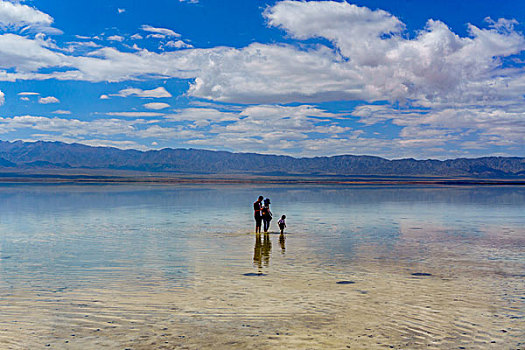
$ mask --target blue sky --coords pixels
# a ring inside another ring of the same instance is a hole
[[[494,155],[525,156],[525,1],[469,1],[362,0],[358,1],[160,0],[139,1],[93,0],[88,2],[48,0],[16,1],[0,0],[0,140],[49,140],[144,150],[177,147],[310,156],[345,154],[364,154],[395,158],[449,158]]]

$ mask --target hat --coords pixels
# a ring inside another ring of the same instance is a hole
[[[268,198],[264,199],[264,204],[271,204],[270,200],[271,199]]]

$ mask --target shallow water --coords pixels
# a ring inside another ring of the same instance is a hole
[[[266,186],[62,185],[4,185],[0,187],[0,348],[30,348],[48,345],[55,348],[216,348],[493,348],[517,349],[524,346],[525,250],[525,187],[309,186]],[[254,236],[251,203],[260,195],[271,198],[274,217],[269,235]],[[282,213],[287,215],[286,235],[280,237],[276,222]]]

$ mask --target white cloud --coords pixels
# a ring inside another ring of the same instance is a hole
[[[125,12],[127,10],[123,8],[118,8],[117,11],[118,14],[121,14]]]
[[[147,38],[164,39],[166,38],[166,35],[162,34],[155,33],[157,34],[151,34],[147,35]]]
[[[89,49],[98,48],[102,46],[92,41],[85,41],[83,42],[68,42],[67,44],[69,45],[67,49],[68,52],[74,52],[75,50],[82,49]]]
[[[221,55],[210,55],[210,63],[199,72],[190,92],[194,96],[223,101],[251,103],[336,100],[346,99],[375,101],[382,100],[402,101],[413,100],[420,104],[446,100],[470,97],[474,101],[473,91],[479,92],[489,79],[512,80],[523,76],[523,71],[501,70],[501,57],[513,55],[525,50],[525,39],[521,34],[494,26],[488,29],[481,29],[470,25],[470,37],[462,38],[452,32],[442,22],[429,20],[427,27],[411,40],[402,34],[403,24],[396,18],[381,10],[374,11],[346,3],[332,2],[307,2],[285,1],[279,3],[265,12],[270,25],[282,27],[295,38],[306,39],[319,37],[331,40],[334,49],[319,45],[299,49],[294,46],[253,44],[240,50],[231,50]]]
[[[246,107],[241,112],[225,112],[212,108],[188,108],[166,116],[167,120],[178,122],[189,121],[193,123],[186,127],[196,132],[210,130],[200,138],[196,136],[189,140],[188,143],[205,147],[225,147],[239,151],[253,151],[267,153],[284,153],[296,152],[305,141],[319,138],[334,137],[339,134],[348,134],[351,130],[338,124],[341,115],[327,112],[313,106],[306,105],[296,106],[261,105]],[[341,142],[342,137],[335,137]],[[325,152],[331,152],[325,148]]]
[[[170,78],[191,79],[191,86],[187,95],[212,101],[264,104],[260,106],[242,107],[240,113],[222,111],[220,106],[182,110],[165,117],[168,122],[191,121],[193,130],[212,130],[216,136],[192,141],[196,144],[226,144],[228,137],[232,137],[231,146],[238,147],[276,141],[268,150],[305,148],[310,153],[321,152],[321,147],[332,150],[351,145],[372,152],[382,148],[382,154],[393,154],[383,142],[355,134],[335,120],[343,116],[322,115],[325,111],[312,106],[285,107],[276,105],[290,102],[309,103],[333,100],[352,100],[400,102],[401,108],[393,108],[394,103],[381,106],[370,104],[357,108],[352,114],[368,125],[390,122],[402,129],[399,137],[391,142],[398,152],[406,152],[416,145],[436,150],[445,145],[465,145],[474,149],[481,144],[519,148],[523,143],[522,117],[525,112],[525,72],[522,61],[515,60],[511,69],[504,63],[525,50],[525,37],[514,29],[515,20],[487,20],[488,25],[482,29],[469,24],[467,36],[460,36],[440,21],[431,20],[415,35],[407,32],[401,20],[386,12],[334,1],[280,1],[264,12],[269,25],[284,30],[289,37],[288,44],[266,44],[256,43],[240,48],[219,47],[207,49],[191,49],[159,53],[137,48],[138,52],[123,52],[107,46],[85,54],[66,54],[50,40],[43,37],[32,38],[11,34],[0,35],[0,80],[49,79],[117,82],[153,78]],[[151,90],[132,88],[122,90],[114,96],[134,96],[146,98],[172,97],[163,87]],[[184,41],[175,39],[180,35],[169,29],[143,26],[148,35],[169,36],[174,39],[160,47],[183,48]],[[129,117],[145,112],[113,112]],[[312,133],[323,134],[322,140],[313,138]],[[267,131],[261,137],[260,127]],[[172,132],[162,129],[163,135]]]
[[[169,41],[162,46],[165,47],[179,49],[193,48],[194,47],[190,44],[186,43],[185,42],[181,40],[176,40],[178,41]]]
[[[103,95],[100,95],[99,99],[106,100],[106,99],[110,99],[111,98],[107,95],[105,94],[101,94]]]
[[[350,70],[345,69],[344,64],[331,49],[324,47],[319,47],[309,50],[297,50],[294,46],[286,45],[273,45],[254,44],[242,49],[226,49],[222,52],[209,52],[208,57],[208,63],[202,67],[189,91],[190,95],[213,100],[227,102],[250,103],[284,103],[298,101],[315,101],[349,99],[364,99],[366,95],[363,90],[364,85],[357,73]]]
[[[412,39],[403,30],[404,24],[397,18],[382,10],[372,10],[342,2],[323,1],[317,2],[281,1],[264,12],[269,24],[284,29],[294,38],[300,40],[319,37],[329,40],[333,44],[273,45],[255,43],[240,49],[221,47],[209,49],[192,49],[158,53],[142,50],[135,52],[121,52],[113,48],[105,47],[82,56],[67,56],[48,49],[46,42],[8,34],[0,36],[0,69],[14,68],[16,72],[0,71],[0,80],[57,78],[61,80],[114,81],[154,78],[196,79],[187,94],[197,97],[219,101],[245,103],[317,102],[331,100],[406,101],[426,107],[438,103],[470,103],[480,99],[523,99],[521,92],[524,79],[523,69],[502,69],[502,59],[525,50],[525,38],[512,28],[513,22],[506,20],[491,21],[487,30],[469,26],[469,37],[461,37],[454,33],[442,22],[430,20],[425,29]],[[170,29],[142,26],[143,30],[156,34],[176,36]],[[52,73],[39,73],[40,68],[61,67]]]
[[[65,110],[57,110],[52,112],[53,114],[66,115],[70,115],[71,113],[71,111]]]
[[[0,135],[21,130],[32,132],[31,137],[35,140],[55,140],[65,142],[77,142],[94,146],[114,146],[127,148],[144,149],[147,148],[136,141],[129,139],[134,137],[139,139],[152,138],[167,140],[175,138],[181,138],[204,137],[202,133],[187,129],[181,126],[165,127],[158,125],[150,125],[152,121],[141,119],[110,119],[102,118],[89,121],[83,121],[76,119],[68,119],[56,117],[51,118],[38,116],[26,115],[6,118],[0,117]],[[121,140],[124,135],[128,140]],[[98,137],[105,137],[104,142]]]
[[[361,7],[345,2],[339,2],[327,1],[323,2],[315,1],[310,2],[288,1],[282,1],[267,9],[264,14],[270,26],[282,28],[295,38],[303,40],[318,37],[325,38],[334,42],[344,56],[359,61],[359,64],[372,65],[379,63],[373,61],[382,58],[373,56],[374,53],[382,54],[391,47],[390,40],[381,40],[382,35],[398,35],[404,30],[404,24],[387,12],[382,10],[371,10],[365,7]]]
[[[21,92],[17,94],[20,96],[36,96],[41,95],[37,92]]]
[[[20,100],[24,101],[28,101],[31,100],[27,97],[22,96],[21,98],[20,96]]]
[[[222,126],[213,127],[215,132],[236,133],[241,133],[245,136],[259,136],[266,137],[278,135],[285,139],[287,135],[293,136],[294,133],[301,138],[308,138],[305,134],[313,132],[321,134],[328,134],[333,135],[349,131],[349,128],[341,127],[331,119],[341,117],[338,114],[330,113],[316,107],[308,105],[294,106],[262,105],[246,107],[240,114],[240,118],[235,122]]]
[[[407,108],[402,109],[388,105],[364,105],[357,108],[351,114],[361,118],[361,122],[371,125],[389,121],[393,124],[402,127],[399,141],[403,146],[416,145],[422,146],[437,145],[443,145],[447,142],[454,140],[460,141],[466,139],[470,141],[461,143],[472,149],[485,149],[493,145],[504,145],[518,153],[522,153],[525,142],[525,122],[523,118],[524,108],[522,104],[517,103],[504,106],[475,106],[435,108],[431,110],[425,109],[420,110]]]
[[[138,33],[133,35],[132,34],[131,39],[136,40],[140,40],[144,38],[139,34]]]
[[[40,11],[32,7],[18,3],[14,3],[9,1],[0,0],[0,27],[21,27],[27,25],[43,25],[48,26],[53,23],[53,18],[47,14]]]
[[[148,103],[143,105],[145,108],[155,110],[159,110],[171,107],[169,104],[165,103]]]
[[[137,88],[129,88],[120,90],[118,94],[115,94],[111,96],[118,96],[122,97],[135,96],[145,98],[162,98],[173,97],[164,87],[159,87],[151,90],[144,90]]]
[[[40,97],[38,101],[41,104],[46,104],[59,103],[60,101],[56,97],[52,96],[47,96],[49,97]]]
[[[5,102],[5,95],[0,89],[0,106],[2,106]]]
[[[27,72],[34,76],[33,72],[41,68],[54,67],[60,67],[65,65],[66,61],[66,57],[62,54],[54,52],[45,47],[45,43],[41,40],[28,38],[13,34],[4,34],[0,36],[0,69],[8,69],[13,68],[18,72]]]
[[[114,36],[109,36],[107,39],[111,41],[115,41],[120,42],[124,41],[124,37],[117,35],[112,35]]]
[[[95,147],[113,147],[121,149],[128,149],[143,150],[145,151],[149,149],[143,145],[134,141],[126,140],[117,140],[95,139],[87,139],[83,137],[65,137],[57,135],[47,134],[32,134],[30,138],[18,139],[21,141],[27,142],[46,141],[55,141],[67,143],[75,143],[82,144]]]
[[[82,121],[75,119],[67,119],[56,117],[51,118],[38,116],[25,115],[5,118],[0,118],[0,133],[5,133],[16,130],[25,129],[29,129],[34,131],[47,132],[59,132],[61,137],[76,137],[82,135],[92,136],[95,135],[111,135],[130,134],[134,132],[136,125],[144,124],[143,120],[104,119],[97,119],[90,121]]]
[[[236,121],[240,119],[240,115],[236,113],[225,112],[212,108],[186,108],[177,111],[173,114],[167,115],[165,117],[167,120],[179,122],[182,121],[191,121],[198,122],[199,125],[208,125],[213,122],[213,123],[217,123],[227,121]]]
[[[128,149],[141,150],[145,151],[149,149],[143,145],[134,141],[128,140],[115,140],[93,139],[82,139],[75,142],[94,147],[112,147],[122,149]]]
[[[163,35],[167,37],[179,37],[182,36],[178,33],[177,33],[172,30],[164,28],[158,28],[148,25],[143,25],[139,28],[144,31]]]
[[[112,116],[132,117],[154,117],[161,116],[165,115],[163,113],[149,112],[109,112],[104,114]]]
[[[138,131],[137,132],[137,136],[144,138],[152,138],[169,140],[172,139],[187,139],[197,137],[204,137],[204,135],[200,133],[193,130],[187,130],[180,126],[174,127],[163,127],[158,125],[154,125]]]

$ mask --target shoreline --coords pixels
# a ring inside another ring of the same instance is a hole
[[[401,178],[397,177],[393,178],[367,178],[357,177],[339,178],[299,177],[295,178],[285,177],[231,177],[188,177],[136,176],[124,176],[60,175],[40,175],[6,176],[0,173],[0,183],[11,184],[69,184],[73,183],[80,184],[210,184],[269,185],[273,184],[278,185],[380,185],[384,186],[395,185],[440,185],[463,186],[477,185],[484,186],[525,186],[525,179],[484,179],[462,178]]]

